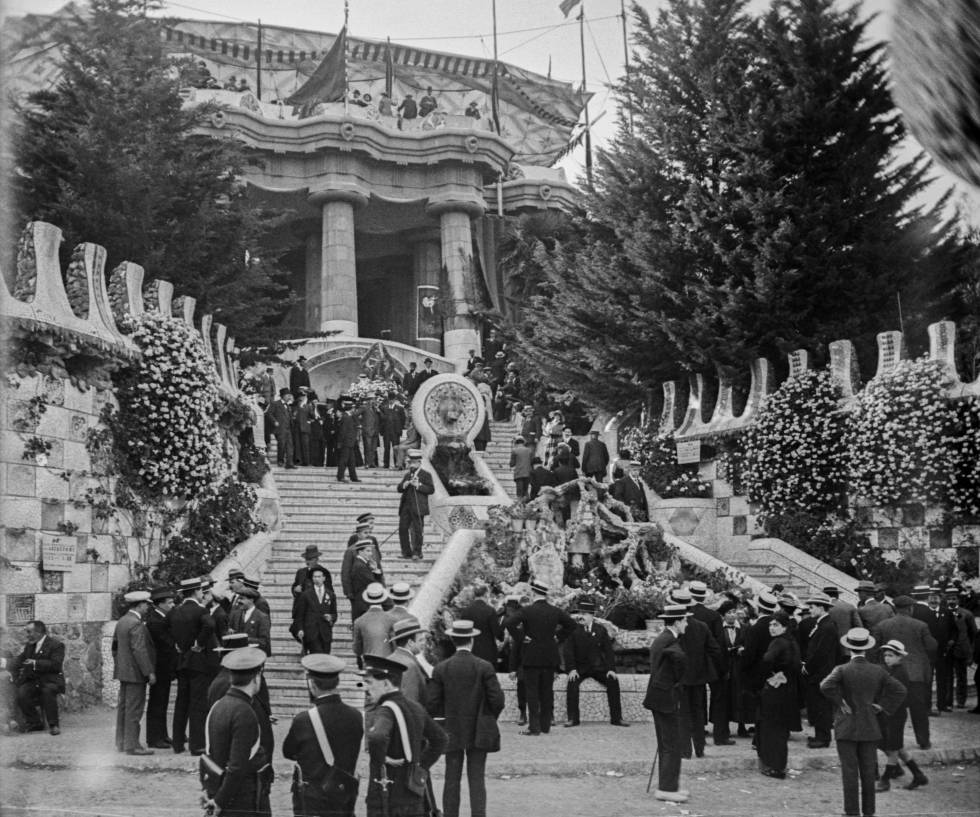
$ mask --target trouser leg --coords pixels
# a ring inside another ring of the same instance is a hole
[[[173,745],[175,749],[183,748],[187,740],[187,726],[190,710],[190,674],[188,670],[179,670],[177,674],[177,693],[174,708],[172,726],[172,735]]]
[[[541,732],[542,716],[542,709],[540,676],[544,673],[544,669],[533,667],[525,667],[524,672],[524,679],[526,687],[526,697],[528,713],[529,731],[536,734]]]
[[[152,745],[169,740],[167,732],[167,722],[166,718],[171,684],[171,677],[161,674],[157,674],[156,683],[150,686],[148,695],[146,729],[147,742]]]
[[[806,703],[808,719],[814,730],[814,740],[830,743],[833,718],[832,704],[821,692],[818,684],[811,683],[806,686]]]
[[[551,669],[542,671],[539,682],[540,686],[541,712],[541,732],[548,733],[553,722],[554,704],[554,694],[553,689],[554,673]]]
[[[191,751],[203,751],[205,747],[205,738],[204,729],[207,710],[208,679],[206,673],[200,672],[193,672],[190,678],[190,689],[191,697],[189,717],[189,747]]]
[[[928,715],[930,700],[930,687],[924,682],[909,682],[906,699],[908,705],[909,717],[912,723],[914,734],[917,742],[920,747],[930,746],[930,727]]]
[[[596,680],[605,685],[611,723],[618,723],[622,721],[621,695],[619,681],[617,677],[610,678],[604,673],[600,672],[593,676]]]
[[[487,751],[475,748],[466,750],[467,779],[468,783],[471,817],[486,817],[486,791],[485,774]]]
[[[423,550],[423,517],[411,517],[410,527],[409,530],[410,534],[412,555],[421,558]]]
[[[410,538],[410,532],[411,520],[408,515],[404,514],[399,517],[399,527],[398,529],[401,554],[403,558],[411,558],[412,554],[412,544]]]
[[[861,791],[861,806],[863,815],[874,815],[876,806],[876,793],[875,778],[877,770],[876,754],[877,744],[872,741],[859,741],[857,745],[858,767]]]
[[[953,672],[955,687],[955,699],[958,706],[964,707],[967,699],[967,670],[968,664],[966,660],[962,659],[953,659]]]
[[[844,814],[849,815],[860,815],[858,787],[859,783],[858,750],[857,742],[848,740],[838,740],[836,746],[840,761],[844,804]]]
[[[676,792],[679,787],[679,779],[681,767],[681,746],[679,730],[679,718],[678,713],[668,713],[654,712],[654,723],[658,747],[659,769],[658,790],[668,792]]]
[[[579,704],[579,691],[580,679],[576,681],[569,679],[566,686],[566,709],[569,722],[577,723],[580,721]]]
[[[445,753],[445,774],[442,804],[442,809],[445,817],[458,817],[460,808],[461,794],[461,782],[464,754],[462,750]]]

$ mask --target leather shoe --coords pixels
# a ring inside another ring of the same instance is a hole
[[[566,728],[575,727],[579,725],[579,721],[571,720],[566,722],[562,725]]]
[[[974,708],[967,711],[971,714],[980,714],[980,706],[978,706]]]
[[[613,721],[612,720],[611,725],[621,727],[628,727],[631,725],[630,724],[620,720],[621,721]]]
[[[154,750],[143,747],[136,747],[138,748],[127,750],[126,755],[144,756],[149,755],[154,755]]]
[[[200,749],[198,750],[191,750],[190,754],[193,756],[200,756],[204,754],[206,750]]]
[[[689,796],[680,792],[681,791],[670,792],[662,791],[658,789],[655,793],[655,799],[662,801],[678,803],[688,802]]]
[[[719,746],[727,746],[736,745],[736,741],[730,738],[728,739],[718,740],[714,740],[714,745]]]
[[[529,730],[523,730],[518,734],[526,736],[538,736],[542,733],[538,732]]]
[[[158,749],[168,749],[172,748],[171,742],[167,741],[158,741],[149,745],[153,748]]]
[[[61,731],[59,727],[60,726],[55,725],[50,728],[49,733],[54,736],[60,735]]]
[[[811,738],[807,740],[807,747],[811,749],[827,748],[831,745],[828,741],[821,741]]]
[[[173,744],[172,749],[175,754],[182,754],[185,750],[185,746],[182,744]]]

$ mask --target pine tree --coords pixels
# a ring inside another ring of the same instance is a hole
[[[77,242],[88,241],[106,246],[110,265],[127,259],[145,267],[147,280],[162,278],[172,282],[179,293],[198,298],[198,314],[211,311],[243,343],[267,339],[267,325],[284,314],[292,300],[284,271],[276,262],[284,249],[275,242],[283,216],[264,211],[248,200],[241,178],[247,163],[244,146],[232,139],[218,140],[195,134],[195,127],[213,112],[207,108],[182,109],[174,68],[162,50],[158,22],[145,16],[143,0],[92,0],[89,10],[75,16],[65,31],[60,81],[54,90],[35,92],[19,108],[15,131],[17,203],[23,219],[46,219],[64,230],[66,255]]]

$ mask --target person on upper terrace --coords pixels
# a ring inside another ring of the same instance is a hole
[[[386,92],[382,92],[378,104],[378,109],[381,116],[393,117],[395,114],[393,103],[390,97]]]
[[[475,100],[470,102],[464,112],[465,116],[473,118],[477,120],[481,119],[481,113],[478,104]]]
[[[238,87],[237,78],[232,74],[228,79],[223,85],[223,89],[229,91],[236,91]]]
[[[355,89],[350,93],[349,103],[356,106],[361,107],[367,107],[368,103],[363,99],[359,90]]]
[[[426,94],[420,99],[418,109],[418,117],[424,118],[438,108],[438,102],[434,96],[432,86],[426,88]]]
[[[246,92],[250,92],[251,90],[250,84],[249,84],[247,79],[243,77],[240,80],[238,86],[236,90],[243,93]]]
[[[418,118],[418,106],[412,94],[408,93],[398,107],[397,110],[400,117],[399,122],[399,128],[401,128],[403,119],[411,121]]]

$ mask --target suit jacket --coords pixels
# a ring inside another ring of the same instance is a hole
[[[396,403],[394,406],[384,405],[380,411],[380,424],[381,432],[386,439],[393,440],[399,440],[405,426],[406,418],[405,409]]]
[[[296,428],[299,434],[307,434],[311,433],[311,422],[315,415],[315,407],[308,402],[301,405],[296,405],[293,410],[293,415]]]
[[[560,482],[553,471],[542,466],[538,465],[533,468],[530,477],[530,481],[531,488],[530,495],[532,499],[536,498],[539,494],[542,487],[547,486],[557,486]]]
[[[906,696],[906,688],[883,667],[870,662],[863,656],[855,656],[847,663],[836,667],[820,684],[820,691],[835,704],[834,732],[837,740],[866,741],[879,741],[882,736],[879,719],[871,703],[877,703],[887,715],[891,715],[901,706]],[[845,700],[851,710],[849,714],[842,710],[841,705]]]
[[[837,627],[829,614],[820,618],[811,632],[807,644],[807,649],[804,661],[806,672],[805,676],[807,684],[818,684],[822,682],[839,662],[842,658]]]
[[[353,546],[360,539],[355,533],[348,538],[348,546],[344,553],[341,569],[341,575],[342,591],[346,597],[351,598],[354,594],[352,587],[352,573],[358,552]],[[381,553],[376,537],[370,536],[366,538],[373,539],[373,557],[377,570],[372,574],[378,578],[373,579],[383,584],[384,578],[381,569]],[[363,591],[363,586],[359,592]]]
[[[720,674],[720,680],[727,680],[737,675],[738,659],[739,650],[744,648],[746,628],[736,623],[731,634],[723,624],[719,644],[721,648],[722,658],[722,666]]]
[[[504,635],[503,628],[496,610],[482,598],[478,598],[465,607],[460,613],[458,618],[472,621],[475,627],[480,630],[480,634],[474,638],[472,651],[473,655],[486,661],[495,666],[498,658],[497,642],[503,640]]]
[[[672,630],[666,628],[655,638],[650,650],[650,667],[651,671],[642,707],[654,712],[669,713],[677,713],[679,709],[681,688],[687,666],[687,658]]]
[[[290,370],[289,387],[294,396],[298,395],[301,386],[305,386],[309,388],[311,384],[310,380],[309,371],[294,364]]]
[[[836,598],[828,613],[829,618],[833,621],[837,629],[839,637],[843,637],[852,628],[864,626],[857,609],[854,605]]]
[[[354,621],[353,628],[353,653],[359,658],[365,654],[388,656],[393,650],[390,640],[394,619],[379,606],[372,606]]]
[[[333,623],[337,617],[336,597],[328,575],[327,581],[324,586],[323,602],[318,599],[315,588],[311,587],[303,592],[297,599],[295,621],[298,628],[304,630],[304,643],[312,645],[315,633],[325,643],[332,639]],[[324,616],[331,616],[333,621],[329,621]]]
[[[938,645],[925,622],[898,612],[894,617],[882,621],[874,628],[873,633],[879,647],[889,640],[896,639],[901,642],[909,653],[902,662],[906,669],[911,683],[929,683],[931,678],[931,668],[936,659]]]
[[[722,636],[723,622],[722,616],[716,611],[708,608],[703,603],[697,603],[690,608],[693,618],[707,625],[710,632],[719,646],[724,652],[724,645]]]
[[[359,439],[357,423],[353,415],[349,412],[343,412],[337,421],[336,430],[336,445],[337,449],[355,447],[358,445]]]
[[[505,706],[505,699],[492,665],[463,648],[434,668],[427,709],[434,718],[444,720],[442,725],[450,738],[445,751],[458,751],[473,748],[495,751],[499,748],[499,731],[495,721]]]
[[[420,374],[418,371],[407,371],[402,379],[402,387],[408,395],[413,396],[421,383]]]
[[[434,485],[431,475],[423,469],[419,468],[414,473],[418,475],[419,484],[418,489],[408,483],[412,472],[407,473],[396,488],[401,495],[399,506],[399,515],[421,518],[429,514],[428,496],[434,493]]]
[[[328,744],[334,756],[334,765],[349,774],[354,775],[364,730],[362,715],[359,711],[342,702],[339,693],[329,693],[318,698],[314,702],[324,728]],[[319,781],[328,771],[307,710],[295,715],[282,747],[283,756],[298,763],[305,781]]]
[[[635,482],[628,476],[624,476],[614,482],[610,489],[610,494],[616,499],[625,504],[638,509],[648,515],[648,506],[645,492],[642,487]]]
[[[213,649],[216,645],[213,620],[204,607],[192,599],[186,599],[179,605],[174,607],[168,615],[170,626],[179,655],[178,670],[187,670],[195,672],[207,672],[207,651]]]
[[[542,421],[539,415],[534,414],[529,418],[525,417],[522,419],[521,434],[524,438],[526,442],[530,442],[530,436],[533,435],[535,440],[540,440],[542,435]]]
[[[743,630],[744,649],[739,657],[738,664],[738,669],[741,682],[746,690],[757,690],[761,688],[763,681],[760,672],[761,662],[771,640],[769,632],[769,623],[772,617],[767,614],[762,614],[753,623]]]
[[[401,692],[410,700],[414,701],[424,707],[427,705],[427,690],[429,678],[418,662],[414,654],[403,647],[396,647],[388,658],[397,661],[406,667],[400,687]]]
[[[292,422],[292,414],[289,408],[280,398],[271,403],[266,412],[266,416],[272,422],[272,430],[278,434],[287,433],[291,430]]]
[[[717,680],[722,662],[721,647],[710,631],[707,625],[692,616],[688,620],[685,632],[677,640],[688,659],[683,684],[687,686],[698,686]]]
[[[509,466],[512,470],[512,475],[514,479],[523,478],[530,478],[532,474],[532,466],[533,450],[526,445],[520,446],[520,445],[513,448],[510,455]]]
[[[147,615],[145,624],[154,646],[156,660],[155,667],[155,672],[159,681],[172,680],[176,672],[178,657],[173,636],[170,631],[169,622],[166,615],[154,606]]]
[[[113,645],[115,649],[114,679],[129,683],[147,683],[150,675],[155,673],[156,656],[152,640],[141,617],[133,611],[129,611],[116,622],[114,632]]]
[[[271,654],[271,623],[268,615],[256,607],[252,611],[248,621],[244,620],[246,610],[242,606],[233,610],[229,620],[229,632],[247,633],[250,645],[257,646],[265,652],[267,656]]]
[[[524,641],[522,651],[522,667],[528,667],[558,669],[559,665],[559,655],[558,642],[572,632],[577,625],[568,613],[550,604],[545,600],[538,600],[519,610],[505,620],[505,627],[522,622],[524,626]]]
[[[585,444],[581,460],[581,466],[583,473],[587,474],[598,473],[605,473],[607,467],[610,461],[610,457],[608,449],[605,443],[600,440],[594,440],[590,439]]]
[[[359,557],[353,559],[350,572],[350,585],[351,595],[349,596],[354,619],[363,614],[370,606],[363,598],[363,593],[369,584],[376,581],[376,576],[369,564]]]
[[[885,603],[871,600],[857,608],[863,627],[869,630],[873,630],[878,623],[892,617],[896,614],[891,606]]]
[[[361,429],[363,435],[373,435],[379,433],[380,417],[378,411],[373,402],[368,402],[357,409],[356,416],[359,422]]]
[[[9,669],[10,674],[18,686],[29,683],[41,686],[55,686],[62,694],[66,687],[63,669],[65,650],[65,644],[48,634],[44,639],[38,652],[34,643],[27,643],[18,657],[14,660]],[[25,662],[31,660],[35,661],[35,665],[27,666]]]
[[[586,629],[585,624],[579,624],[562,645],[565,672],[578,671],[580,675],[596,672],[604,674],[615,669],[615,662],[612,639],[605,627],[594,621],[590,629]]]

